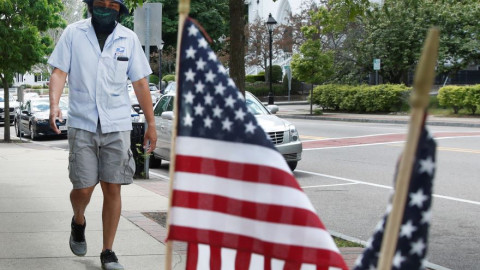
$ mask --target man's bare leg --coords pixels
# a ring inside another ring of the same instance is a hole
[[[102,251],[105,251],[107,249],[112,250],[112,248],[118,225],[121,213],[121,185],[119,184],[105,183],[107,182],[100,181],[104,197],[102,217],[103,227],[103,247]]]
[[[95,186],[92,187],[91,187],[80,189],[73,189],[70,194],[70,198],[74,214],[74,222],[79,225],[83,225],[85,222],[84,216],[85,212],[87,206],[90,201],[92,194],[94,190]]]

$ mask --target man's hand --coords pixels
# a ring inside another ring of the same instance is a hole
[[[58,128],[56,124],[56,119],[60,120],[58,121],[63,121],[62,111],[60,109],[58,105],[57,105],[50,106],[50,108],[49,121],[51,129],[57,134],[60,134],[61,132]]]
[[[155,126],[152,126],[148,125],[146,132],[144,136],[144,140],[143,145],[145,150],[146,148],[147,152],[147,153],[151,153],[155,148],[156,147],[157,135],[156,131]]]

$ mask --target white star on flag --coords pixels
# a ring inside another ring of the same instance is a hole
[[[212,71],[213,70],[209,70],[209,71],[206,75],[205,73],[206,81],[207,82],[211,82],[213,83],[216,76]]]
[[[419,173],[427,172],[431,177],[433,175],[435,168],[435,164],[430,156],[428,158],[424,160],[420,160],[420,166]]]
[[[194,81],[194,79],[195,73],[191,70],[193,69],[189,69],[186,73],[185,71],[186,80],[189,81]]]
[[[410,201],[409,205],[412,206],[416,205],[417,206],[420,208],[423,207],[423,203],[428,199],[428,196],[425,195],[421,189],[420,189],[415,193],[410,194],[411,201]]]
[[[418,229],[414,226],[413,225],[412,221],[409,220],[406,224],[402,225],[401,228],[400,237],[404,236],[408,238],[410,238],[412,237],[412,233]]]
[[[208,128],[211,128],[212,126],[212,124],[213,120],[208,116],[204,118],[204,126]]]
[[[423,255],[423,251],[426,247],[426,245],[422,239],[417,240],[419,241],[413,242],[411,243],[411,247],[410,254],[418,254],[416,255],[421,256]]]
[[[404,260],[405,262],[405,257],[401,255],[401,252],[397,252],[394,257],[392,263],[394,267],[399,268],[400,268],[401,265]]]
[[[199,102],[194,108],[195,112],[195,115],[201,115],[199,116],[203,115],[204,108]]]
[[[195,59],[195,57],[196,49],[195,51],[191,45],[190,47],[186,52],[186,57],[189,58]]]
[[[199,38],[198,41],[198,47],[201,48],[207,48],[208,44],[206,40],[204,39],[206,38],[201,37],[203,38]]]
[[[224,92],[226,88],[220,81],[215,87],[215,94],[223,95]]]
[[[193,104],[194,97],[195,97],[190,90],[188,93],[184,95],[185,101],[188,104]]]
[[[204,68],[207,63],[208,62],[203,61],[202,57],[201,59],[200,57],[198,61],[196,61],[197,70],[204,70]]]
[[[235,103],[235,99],[232,98],[232,96],[228,96],[228,97],[225,101],[225,106],[227,107],[231,107],[233,110]]]
[[[231,131],[231,126],[233,123],[227,118],[226,117],[224,121],[222,121],[222,129],[224,129],[228,131]]]
[[[205,85],[199,80],[195,85],[196,92],[199,93],[203,93]]]
[[[191,127],[193,123],[193,119],[194,120],[190,115],[189,113],[186,113],[185,117],[183,119],[184,126],[189,126]]]
[[[244,109],[240,108],[236,111],[235,112],[235,120],[237,119],[241,121],[243,121],[246,114],[243,110]]]
[[[246,131],[244,132],[248,133],[251,132],[253,134],[255,130],[256,126],[251,122],[249,122],[249,123],[245,125]]]

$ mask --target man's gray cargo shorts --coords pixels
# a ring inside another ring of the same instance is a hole
[[[68,130],[69,154],[69,177],[73,185],[73,189],[80,189],[95,186],[99,181],[117,184],[131,184],[133,181],[133,176],[135,169],[135,162],[130,147],[130,131],[122,131],[102,134],[100,128],[100,123],[95,134],[85,130],[69,127]]]

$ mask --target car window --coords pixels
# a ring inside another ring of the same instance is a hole
[[[37,112],[48,111],[49,109],[49,103],[47,102],[37,102],[39,103],[34,103],[32,106],[32,112]]]
[[[268,115],[269,113],[268,111],[258,100],[251,96],[250,95],[246,95],[246,105],[248,109],[252,114],[257,115]]]
[[[171,98],[171,96],[163,96],[160,100],[155,108],[154,113],[155,116],[161,116],[162,113],[167,109],[169,101]]]
[[[172,96],[168,103],[166,108],[165,111],[173,111],[174,103],[175,98]]]
[[[0,97],[0,102],[4,102],[4,98],[2,97]]]

